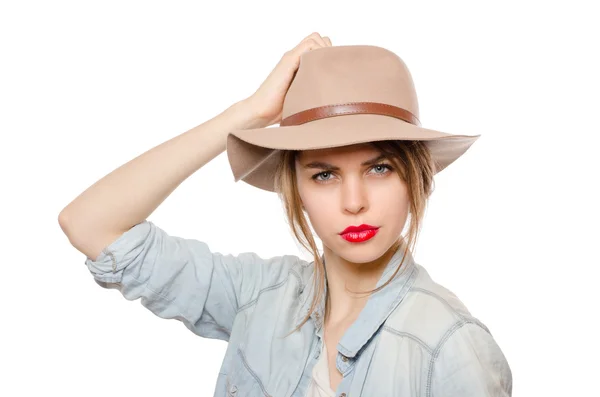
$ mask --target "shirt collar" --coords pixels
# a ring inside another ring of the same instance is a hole
[[[345,332],[338,344],[338,351],[347,357],[354,357],[365,345],[373,335],[385,321],[402,300],[408,291],[417,275],[417,269],[412,254],[408,251],[403,264],[393,280],[381,290],[374,293],[369,297],[365,306],[354,323]],[[300,295],[301,304],[296,325],[297,327],[308,312],[315,292],[314,285],[315,272],[313,271],[305,287]],[[388,280],[402,260],[404,253],[405,245],[402,245],[391,258],[385,268],[376,286],[380,286]],[[320,333],[323,321],[327,288],[325,284],[324,293],[310,317],[314,321]],[[324,262],[324,254],[320,257]]]

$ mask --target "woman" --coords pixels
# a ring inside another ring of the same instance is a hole
[[[74,246],[87,256],[86,264],[100,286],[118,288],[128,300],[141,298],[141,303],[159,317],[178,319],[199,336],[229,341],[215,390],[215,396],[509,396],[512,392],[512,374],[505,357],[486,326],[474,317],[451,291],[434,282],[411,255],[427,200],[433,189],[433,176],[462,155],[479,136],[453,135],[420,127],[416,94],[410,74],[402,60],[390,51],[374,46],[332,46],[330,40],[314,32],[287,53],[256,92],[211,120],[152,149],[109,174],[80,195],[60,213],[60,224]],[[251,252],[234,256],[211,252],[206,242],[169,235],[146,218],[180,183],[225,149],[236,181],[242,180],[260,189],[279,193],[294,235],[314,254],[311,263],[291,254],[265,259]],[[320,256],[307,220],[324,244]],[[401,236],[410,214],[407,237]],[[279,128],[265,128],[279,122]]]

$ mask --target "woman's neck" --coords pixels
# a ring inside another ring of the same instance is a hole
[[[364,263],[352,263],[337,255],[326,247],[324,247],[325,266],[327,275],[327,285],[326,322],[338,323],[350,318],[356,318],[366,303],[369,297],[369,294],[356,294],[355,292],[369,291],[375,288],[386,266],[393,255],[394,251],[389,251],[379,258],[373,261]]]

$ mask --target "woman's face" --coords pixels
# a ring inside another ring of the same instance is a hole
[[[384,158],[363,165],[364,162],[377,159],[381,153],[376,149],[366,144],[302,151],[296,159],[296,170],[299,193],[312,227],[327,248],[345,260],[354,263],[364,263],[374,261],[384,255],[399,237],[407,220],[409,208],[409,202],[406,184],[400,178],[391,162]],[[341,236],[341,232],[349,226],[356,226],[366,224],[380,228],[375,236],[365,241],[357,242],[349,242]]]

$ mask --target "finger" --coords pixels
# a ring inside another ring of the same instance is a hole
[[[320,48],[328,46],[323,39],[315,32],[305,38],[296,46],[292,49],[286,52],[284,59],[290,57],[297,63],[298,58],[304,53],[313,49]],[[322,42],[319,42],[315,36],[318,36],[318,39]]]
[[[322,36],[317,32],[313,32],[309,37],[315,40],[319,44],[323,47],[326,47],[327,45]]]
[[[311,38],[315,39],[317,38],[321,38],[321,35],[317,32],[313,32],[307,36],[303,39],[303,41]]]
[[[315,43],[322,47],[326,46],[326,45],[321,37],[317,32],[314,32],[304,38],[292,51],[295,52],[300,49],[302,49],[306,50],[306,48],[307,42],[310,47],[312,47],[309,49],[317,48],[311,43]]]
[[[323,39],[326,43],[327,45],[331,47],[332,45],[330,38],[328,36],[324,36]]]
[[[299,45],[294,48],[291,52],[294,58],[298,58],[300,56],[304,53],[317,48],[322,48],[323,46],[321,44],[317,43],[317,41],[311,38],[308,38],[300,43]]]

